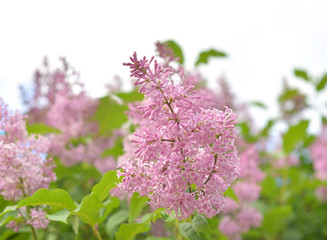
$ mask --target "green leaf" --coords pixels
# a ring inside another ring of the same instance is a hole
[[[299,69],[295,69],[294,72],[295,76],[296,76],[303,79],[304,80],[308,82],[310,81],[309,77],[306,71],[304,70]]]
[[[276,207],[269,211],[264,215],[264,219],[262,223],[262,227],[270,236],[274,236],[276,235],[285,228],[285,224],[288,217],[291,215],[292,211],[292,207],[288,205],[284,205],[286,206],[280,206]]]
[[[161,213],[164,209],[163,208],[159,208],[157,209],[151,213],[144,216],[141,223],[123,224],[120,227],[118,231],[115,235],[116,236],[116,240],[133,240],[134,238],[137,234],[149,231],[151,227],[151,221],[154,221],[162,216]]]
[[[59,211],[51,214],[47,214],[47,219],[51,220],[52,221],[59,221],[64,223],[67,224],[67,219],[70,214],[70,211],[66,210],[67,209],[63,209]]]
[[[307,120],[302,120],[296,125],[290,127],[288,131],[288,132],[285,133],[283,137],[283,149],[285,153],[289,153],[293,151],[298,143],[303,140],[304,140],[307,135],[307,130],[309,123],[309,121]]]
[[[14,211],[17,209],[17,205],[13,205],[15,206],[8,206],[0,213],[0,217],[1,217],[7,213]]]
[[[21,217],[17,217],[17,213],[16,212],[13,216],[13,213],[9,213],[9,215],[8,215],[4,218],[1,220],[0,221],[0,227],[1,227],[12,221],[20,222],[24,222],[23,218]]]
[[[260,136],[267,137],[269,134],[269,132],[274,125],[277,121],[276,119],[272,119],[268,121],[265,127],[261,130],[260,135]]]
[[[211,240],[212,238],[210,227],[204,217],[198,214],[191,220],[193,221],[185,223],[180,223],[179,226],[181,234],[185,237],[190,240]]]
[[[90,193],[92,194],[86,196],[83,198],[81,203],[78,208],[71,212],[70,215],[77,215],[80,219],[83,222],[92,225],[96,224],[98,220],[100,215],[100,211],[99,210],[105,206],[100,202],[100,201],[97,196],[93,193]]]
[[[6,200],[2,197],[4,196],[0,196],[0,212],[2,212],[7,206],[11,204],[11,201]]]
[[[145,221],[147,222],[141,223],[123,224],[120,226],[119,231],[115,234],[116,238],[116,240],[133,240],[137,234],[149,231],[151,228],[151,224],[149,221]]]
[[[29,134],[39,134],[56,133],[60,133],[60,130],[57,129],[50,126],[46,125],[43,123],[36,123],[32,124],[26,124],[26,128]]]
[[[327,117],[323,116],[322,115],[321,120],[323,125],[327,125]],[[327,107],[327,102],[326,105]]]
[[[135,89],[135,90],[132,91],[127,93],[125,92],[121,92],[116,94],[116,96],[117,96],[121,99],[126,103],[137,101],[142,101],[144,99],[144,95],[138,92],[139,91]]]
[[[251,142],[255,142],[257,141],[257,137],[253,135],[252,136],[251,130],[248,124],[246,123],[248,122],[241,122],[237,124],[237,125],[240,129],[241,134],[244,139],[248,142],[250,143]]]
[[[288,100],[292,99],[297,96],[300,95],[300,91],[297,89],[289,89],[285,91],[279,96],[278,101],[282,103]]]
[[[211,230],[212,236],[213,239],[217,239],[221,240],[221,233],[219,231],[219,226],[218,228],[219,222],[219,216],[217,215],[211,218],[206,218],[206,219]]]
[[[173,52],[176,57],[178,57],[179,60],[177,61],[181,64],[185,63],[184,62],[183,52],[180,46],[175,42],[171,40],[168,40],[162,43],[167,44],[167,47],[171,49],[172,49]]]
[[[136,219],[141,213],[144,206],[149,199],[148,197],[140,197],[140,194],[136,192],[134,192],[130,202],[129,212],[128,221],[130,223]]]
[[[16,233],[18,232],[13,232],[12,230],[8,230],[3,233],[1,233],[0,240],[23,240],[30,239],[30,237],[31,233],[29,232],[22,232]]]
[[[120,202],[119,198],[112,196],[103,204],[107,206],[102,214],[100,214],[100,219],[98,220],[98,224],[101,224],[107,217],[112,211],[120,206]]]
[[[17,208],[19,208],[25,206],[29,206],[48,205],[54,207],[61,208],[65,208],[69,210],[73,210],[77,207],[67,192],[61,189],[50,190],[46,189],[38,189],[33,195],[22,200],[18,203]]]
[[[201,63],[207,64],[209,59],[209,58],[216,57],[227,57],[226,53],[219,51],[218,51],[214,49],[209,49],[211,50],[201,52],[195,64],[195,66],[197,66]]]
[[[110,217],[105,226],[105,229],[108,236],[112,236],[115,234],[114,229],[119,225],[127,220],[129,212],[128,210],[121,210],[117,212],[116,212],[111,216]]]
[[[327,74],[325,74],[316,86],[316,90],[319,91],[323,90],[325,87],[327,83]]]
[[[100,102],[95,113],[94,118],[98,123],[99,125],[99,131],[101,135],[106,135],[112,131],[113,130],[121,127],[123,123],[127,121],[127,117],[125,113],[128,109],[127,105],[118,103],[110,97],[106,96],[107,97],[100,98]]]
[[[249,103],[252,104],[250,105],[256,106],[263,109],[267,109],[267,106],[263,103],[259,101],[253,101]]]
[[[78,235],[79,228],[79,224],[80,222],[78,216],[75,215],[76,216],[72,215],[74,216],[71,216],[71,222],[72,228],[75,234]]]
[[[230,186],[227,190],[227,191],[224,192],[224,196],[227,197],[231,198],[232,199],[237,202],[238,202],[238,199],[234,191]]]
[[[239,126],[241,131],[242,136],[245,137],[251,135],[250,130],[250,129],[249,125],[245,122],[241,122],[236,125]]]
[[[105,200],[109,195],[109,193],[112,189],[116,187],[117,185],[121,180],[122,179],[118,179],[117,172],[117,170],[112,170],[107,172],[106,172],[99,183],[95,185],[92,189],[92,191],[98,198],[101,201]]]
[[[315,142],[316,138],[316,136],[314,135],[310,135],[306,136],[306,137],[303,142],[303,148],[307,148],[308,147],[314,142]]]

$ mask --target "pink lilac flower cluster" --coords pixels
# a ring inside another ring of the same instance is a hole
[[[224,103],[226,103],[219,93],[218,95],[213,91],[212,91],[204,85],[203,80],[203,76],[199,73],[194,72],[196,73],[188,73],[183,80],[182,85],[185,87],[197,86],[196,87],[197,94],[199,98],[199,103],[202,108],[212,108],[223,109],[225,105],[226,106],[230,108],[232,108]]]
[[[219,226],[220,231],[232,240],[236,240],[241,239],[241,234],[247,232],[252,227],[256,227],[260,226],[263,217],[259,211],[254,207],[250,205],[260,197],[261,188],[259,184],[263,179],[265,175],[258,167],[259,160],[258,151],[255,145],[248,145],[244,151],[240,155],[240,167],[241,169],[239,179],[232,187],[239,201],[237,202],[230,198],[226,198],[226,203],[223,212],[224,214]]]
[[[166,64],[161,64],[152,58],[149,62],[147,58],[138,59],[135,52],[130,63],[123,63],[131,68],[131,76],[137,78],[135,85],[140,87],[139,92],[144,94],[145,98],[138,107],[139,112],[143,120],[135,121],[139,124],[131,140],[131,144],[120,161],[119,165],[122,169],[118,174],[124,177],[119,188],[129,192],[138,192],[143,196],[148,196],[150,199],[149,203],[155,207],[165,207],[169,213],[174,211],[178,218],[186,219],[196,211],[208,217],[212,217],[222,210],[224,201],[223,194],[239,174],[239,159],[234,143],[236,132],[235,125],[238,121],[236,116],[227,106],[224,111],[216,109],[204,109],[199,105],[200,98],[194,90],[194,86],[185,87],[173,81],[171,75],[176,72]]]
[[[52,170],[55,167],[51,159],[45,157],[44,155],[49,150],[50,142],[47,138],[37,135],[28,136],[25,126],[24,116],[17,112],[12,114],[8,111],[7,106],[0,98],[0,130],[2,131],[2,135],[0,135],[0,170],[0,193],[6,200],[16,201],[21,198],[24,194],[29,195],[31,194],[40,188],[47,188],[50,182],[55,180],[56,177]]]
[[[327,150],[326,152],[327,144],[327,127],[325,124],[322,128],[321,132],[317,137],[316,141],[310,146],[310,152],[312,157],[313,165],[315,171],[315,175],[317,179],[319,179],[323,181],[327,181]],[[324,202],[327,202],[327,188],[325,187],[321,187],[317,188],[316,193],[320,200]]]
[[[45,156],[49,149],[50,142],[47,138],[37,135],[28,136],[25,125],[24,117],[19,112],[11,113],[8,109],[7,105],[0,99],[0,176],[0,193],[5,199],[16,202],[22,198],[30,195],[40,188],[48,188],[49,184],[56,179],[55,173],[53,171],[54,166],[52,159]],[[46,227],[46,220],[43,219],[44,224],[39,227]],[[8,227],[15,225],[14,223],[10,223]],[[30,220],[34,221],[34,214]],[[34,222],[26,222],[30,224],[34,225]],[[37,218],[41,218],[40,214]],[[33,212],[37,210],[32,210]]]
[[[79,75],[68,63],[65,58],[60,58],[64,69],[56,69],[52,71],[50,68],[49,63],[47,58],[44,58],[43,65],[43,69],[37,69],[34,74],[33,91],[32,97],[27,94],[30,90],[27,90],[21,87],[21,91],[23,98],[24,103],[27,107],[29,112],[29,120],[31,123],[40,122],[45,122],[47,112],[51,106],[56,102],[57,95],[72,95],[73,91],[72,86],[77,89],[83,86],[79,81]]]
[[[205,109],[210,108],[216,108],[222,110],[226,106],[231,109],[232,109],[238,113],[238,119],[240,115],[248,122],[252,124],[252,120],[249,116],[248,110],[246,105],[238,103],[235,98],[227,81],[225,77],[219,77],[218,82],[219,88],[218,93],[207,87],[205,83],[204,77],[198,72],[186,72],[183,66],[179,64],[174,63],[174,61],[178,61],[178,59],[174,54],[171,48],[169,48],[167,43],[162,43],[156,42],[157,51],[158,55],[163,59],[162,65],[166,66],[170,66],[170,69],[172,72],[173,77],[179,79],[180,84],[185,88],[194,87],[197,93],[198,98],[197,105]],[[139,109],[139,102],[135,102],[129,105],[130,110],[129,110],[128,114],[133,123],[142,125],[148,120],[142,117],[143,113],[141,109]]]
[[[37,70],[35,74],[34,85],[34,93],[31,99],[25,101],[29,109],[28,115],[31,116],[31,122],[43,122],[61,131],[59,134],[51,134],[51,144],[49,153],[53,156],[59,157],[62,163],[69,166],[81,162],[87,162],[94,165],[100,170],[104,172],[116,168],[116,163],[112,155],[102,159],[101,155],[105,150],[113,146],[116,137],[119,133],[114,134],[110,137],[103,137],[98,134],[98,126],[95,121],[91,121],[91,117],[95,114],[96,109],[99,103],[97,99],[90,97],[86,92],[82,83],[79,82],[79,74],[69,65],[65,59],[62,59],[63,69],[58,69],[51,71],[47,61],[45,60],[43,71]]]
[[[41,209],[32,208],[30,214],[29,213],[30,219],[26,223],[31,225],[36,229],[45,228],[47,227],[49,222],[51,222],[47,219],[46,218],[46,212]]]
[[[21,227],[24,227],[25,224],[30,225],[35,229],[39,229],[43,228],[43,229],[47,228],[48,225],[50,221],[46,218],[46,212],[39,207],[33,208],[30,209],[30,213],[28,213],[26,208],[22,207],[24,208],[21,208],[19,213],[18,213],[15,221],[10,221],[7,225],[7,227],[13,229],[13,231],[18,232]]]

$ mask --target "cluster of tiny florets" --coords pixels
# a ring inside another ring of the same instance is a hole
[[[313,166],[315,171],[315,175],[317,179],[324,181],[326,181],[327,179],[327,150],[326,152],[327,144],[327,126],[323,126],[323,127],[315,142],[311,145],[310,150],[311,155],[313,162]],[[327,188],[325,187],[318,187],[316,191],[317,195],[321,201],[327,202]]]
[[[115,142],[116,132],[109,137],[102,137],[98,134],[99,128],[97,122],[91,119],[94,115],[99,104],[99,100],[88,95],[83,85],[79,80],[79,75],[68,63],[65,59],[61,59],[63,64],[63,68],[51,70],[46,59],[43,68],[35,72],[33,93],[31,99],[24,99],[28,109],[28,113],[31,123],[39,122],[43,122],[52,127],[56,128],[60,133],[50,135],[51,142],[49,154],[59,158],[64,165],[69,166],[79,163],[84,162],[94,165],[100,170],[104,172],[115,169],[117,164],[112,156],[102,158],[102,154],[107,148],[111,148]]]
[[[237,121],[236,115],[227,106],[224,111],[216,109],[207,109],[201,108],[199,97],[192,86],[185,87],[180,84],[176,84],[170,77],[175,71],[167,65],[160,64],[152,58],[149,62],[145,57],[139,60],[134,53],[130,63],[124,63],[131,68],[131,76],[137,78],[135,85],[140,87],[139,92],[144,94],[145,98],[136,108],[140,112],[132,114],[132,120],[139,125],[130,141],[130,145],[119,163],[122,170],[118,174],[124,176],[120,188],[129,192],[138,192],[143,196],[148,196],[150,199],[149,203],[156,207],[165,207],[169,213],[174,211],[179,218],[186,219],[196,211],[208,217],[212,217],[222,210],[224,201],[223,194],[238,175],[239,169],[239,159],[234,144],[236,133],[235,125]],[[153,61],[154,68],[149,67]]]
[[[25,117],[18,112],[14,113],[9,112],[5,103],[0,98],[0,184],[0,194],[7,200],[15,202],[34,193],[38,188],[48,188],[49,184],[56,179],[55,173],[53,171],[54,165],[51,159],[47,158],[45,154],[49,151],[50,141],[46,138],[42,136],[34,135],[29,136],[27,132],[24,119]],[[26,223],[41,228],[47,227],[48,220],[45,219],[45,213],[41,214],[41,210],[32,209],[31,215],[33,214]],[[17,231],[20,225],[19,222],[11,222],[7,225]]]
[[[56,177],[52,170],[54,167],[52,160],[45,157],[50,145],[50,141],[46,137],[34,135],[28,136],[25,125],[24,116],[17,112],[13,114],[9,112],[5,103],[0,98],[0,129],[1,133],[0,138],[0,193],[6,200],[16,201],[25,195],[29,195],[40,188],[47,188],[50,182],[56,179]]]
[[[241,169],[238,181],[232,185],[232,187],[238,199],[238,202],[230,198],[226,198],[226,203],[223,212],[223,217],[219,225],[219,230],[232,240],[236,240],[241,239],[241,234],[247,232],[252,227],[259,227],[263,218],[261,213],[254,207],[250,204],[259,199],[261,188],[259,184],[263,179],[265,175],[260,169],[258,165],[259,161],[258,151],[255,145],[248,145],[244,151],[240,155],[240,167]]]

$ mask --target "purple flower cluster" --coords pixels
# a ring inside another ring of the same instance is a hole
[[[196,211],[208,217],[212,217],[222,210],[224,202],[223,193],[237,177],[239,172],[239,159],[234,143],[236,132],[235,125],[237,121],[236,115],[226,107],[224,111],[216,109],[207,109],[201,108],[199,96],[194,90],[194,86],[185,86],[175,83],[170,76],[176,72],[166,64],[161,64],[156,61],[145,59],[138,59],[135,52],[130,63],[124,63],[131,68],[131,76],[137,78],[135,85],[140,87],[139,92],[144,94],[145,98],[137,108],[141,114],[133,115],[142,119],[131,119],[139,124],[132,138],[129,146],[119,165],[122,169],[118,174],[124,177],[119,187],[128,192],[138,192],[143,196],[148,196],[150,199],[149,203],[155,207],[165,207],[168,213],[174,211],[178,218],[186,219]],[[153,61],[154,67],[149,67]]]
[[[47,227],[49,222],[51,222],[47,219],[46,218],[46,212],[41,209],[33,208],[32,207],[30,214],[29,213],[30,219],[26,222],[31,225],[36,229],[45,228]]]
[[[53,171],[54,165],[51,159],[46,158],[46,154],[49,149],[50,141],[45,137],[34,135],[28,136],[25,125],[24,116],[17,112],[13,113],[9,112],[5,103],[0,98],[0,186],[0,193],[5,199],[16,202],[22,198],[30,195],[40,188],[48,188],[50,182],[56,180],[55,174]],[[25,222],[37,228],[46,228],[49,221],[45,219],[45,213],[40,209],[36,209],[32,208],[30,219]],[[11,222],[7,225],[17,231],[21,224],[18,222]]]
[[[227,198],[224,210],[224,215],[219,226],[220,231],[233,240],[241,239],[241,234],[247,232],[252,227],[256,227],[260,226],[263,217],[259,211],[250,204],[259,199],[261,188],[259,184],[263,179],[265,175],[258,167],[259,160],[258,155],[258,151],[255,145],[248,145],[244,151],[240,155],[240,167],[241,169],[239,179],[232,187],[238,199],[238,203],[232,199]]]
[[[24,116],[23,116],[17,112],[13,114],[9,112],[5,103],[0,98],[0,131],[2,131],[2,135],[0,135],[0,193],[6,200],[16,201],[25,195],[30,195],[38,189],[41,188],[47,188],[50,182],[55,180],[56,177],[52,170],[54,167],[52,160],[45,158],[44,154],[48,151],[51,142],[45,137],[34,135],[28,136],[25,126]]]
[[[43,228],[43,229],[47,228],[48,225],[50,221],[46,218],[46,212],[39,207],[31,208],[29,214],[25,207],[23,207],[17,215],[16,221],[10,221],[7,225],[7,227],[13,229],[13,231],[18,232],[21,227],[24,227],[24,223],[31,226],[35,229],[39,229]]]
[[[310,148],[310,152],[312,157],[314,170],[315,170],[315,174],[316,178],[323,181],[327,181],[327,150],[326,152],[327,144],[327,126],[323,126],[323,127],[320,134]],[[325,187],[321,187],[317,188],[316,193],[321,201],[326,202],[327,202],[327,188]]]
[[[104,172],[115,169],[117,164],[112,156],[102,158],[101,156],[105,149],[112,147],[116,137],[120,133],[115,133],[110,137],[101,137],[98,133],[98,124],[90,119],[95,113],[99,103],[98,99],[92,98],[87,94],[83,85],[79,80],[79,74],[69,65],[65,59],[62,59],[63,69],[59,68],[51,71],[46,59],[44,63],[44,69],[35,71],[34,86],[34,92],[31,99],[24,99],[29,109],[28,114],[32,123],[39,122],[43,122],[59,130],[60,134],[51,134],[51,143],[49,153],[50,155],[58,157],[64,165],[70,166],[82,162],[87,162],[95,166],[100,170]]]

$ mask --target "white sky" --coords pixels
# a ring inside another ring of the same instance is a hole
[[[198,68],[209,81],[211,86],[215,86],[216,79],[222,74],[226,76],[239,99],[243,101],[260,100],[269,105],[269,111],[257,110],[259,124],[269,117],[277,114],[276,98],[281,89],[282,78],[285,77],[294,83],[293,71],[294,67],[302,67],[319,76],[327,71],[327,0],[293,1],[243,1],[195,1],[168,0],[162,1],[74,1],[70,0],[60,1],[32,1],[0,1],[0,96],[13,108],[22,108],[17,85],[29,82],[35,69],[41,65],[44,55],[48,56],[52,67],[59,66],[58,57],[63,56],[81,73],[82,79],[92,96],[102,96],[105,91],[104,87],[116,74],[129,83],[129,73],[127,68],[122,66],[122,62],[126,62],[133,51],[137,51],[138,55],[151,57],[154,53],[154,42],[173,39],[183,47],[187,68],[191,70],[199,52],[213,47],[229,54],[229,59],[212,60],[208,66]]]

